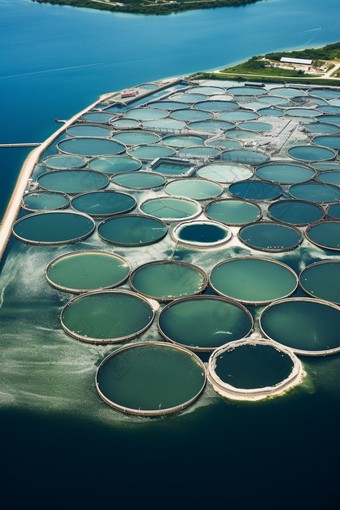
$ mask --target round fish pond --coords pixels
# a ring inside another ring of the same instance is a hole
[[[327,215],[332,218],[340,220],[340,203],[336,204],[334,204],[330,205],[327,211]]]
[[[80,193],[86,191],[98,190],[104,188],[109,184],[109,180],[107,176],[100,172],[92,170],[82,170],[56,170],[42,174],[37,180],[40,187],[48,191],[53,191],[62,192],[70,194]]]
[[[104,288],[110,288],[115,287],[123,283],[128,277],[130,273],[130,267],[127,261],[119,255],[103,251],[77,251],[65,254],[53,260],[48,266],[45,273],[47,281],[54,287],[60,290],[73,293],[82,293]]]
[[[171,113],[171,117],[175,118],[174,119],[186,122],[199,121],[207,120],[212,118],[213,114],[206,111],[191,108],[187,108],[185,109],[179,110],[172,112]]]
[[[256,223],[244,226],[239,230],[238,235],[239,239],[248,247],[262,251],[275,252],[294,250],[302,242],[303,237],[300,231],[295,227],[283,225],[278,223],[264,221],[260,223]]]
[[[164,118],[168,116],[168,112],[164,110],[160,109],[146,107],[144,108],[138,108],[132,109],[126,112],[125,117],[131,119],[144,121],[142,120],[149,120],[160,119]]]
[[[71,243],[83,240],[90,236],[93,232],[95,228],[95,224],[92,218],[84,214],[74,212],[62,211],[48,211],[44,212],[28,215],[21,218],[14,223],[12,230],[13,234],[21,241],[33,244],[62,244]]]
[[[208,218],[232,226],[238,226],[259,221],[262,217],[262,209],[254,202],[235,199],[221,199],[223,200],[214,201],[208,204],[207,205],[204,212]]]
[[[128,188],[135,189],[147,189],[156,188],[162,186],[166,183],[166,179],[160,174],[155,172],[145,172],[141,171],[137,172],[122,173],[112,177],[111,180],[114,184]]]
[[[274,128],[271,124],[260,122],[243,122],[237,125],[239,126],[237,127],[248,130],[252,130],[256,132],[264,132],[269,131]]]
[[[68,169],[78,169],[86,166],[86,159],[76,156],[56,155],[46,157],[43,161],[43,165],[49,168],[57,170]]]
[[[290,224],[301,226],[320,221],[325,214],[321,206],[307,201],[295,200],[283,200],[271,204],[268,208],[268,215],[271,219]]]
[[[183,136],[177,135],[179,136],[168,136],[163,138],[163,142],[164,144],[172,147],[179,148],[197,146],[203,146],[204,144],[204,139],[198,136]]]
[[[284,116],[284,112],[278,109],[271,107],[269,108],[262,108],[257,111],[259,115],[263,116],[267,116],[280,117]]]
[[[114,157],[101,158],[93,159],[89,164],[90,168],[102,172],[110,174],[114,174],[130,172],[138,170],[142,167],[142,163],[137,159],[125,156],[112,156]]]
[[[32,192],[23,196],[22,201],[22,208],[28,211],[33,212],[44,210],[51,210],[64,209],[68,207],[70,203],[67,195],[60,193],[38,192]]]
[[[109,122],[113,117],[113,113],[99,112],[88,112],[82,115],[82,116],[86,121],[96,123],[109,123]]]
[[[232,129],[228,131],[228,137],[232,139],[241,140],[246,140],[260,138],[262,135],[260,133],[253,131],[248,131],[250,130],[235,128],[237,129]]]
[[[123,118],[121,119],[113,120],[111,123],[114,128],[117,129],[135,129],[139,127],[140,125],[139,121],[132,119],[127,119]]]
[[[112,134],[112,139],[122,143],[126,145],[132,146],[139,145],[150,144],[159,142],[161,138],[157,135],[153,133],[140,131],[126,131],[128,132],[116,133]]]
[[[214,131],[219,130],[228,130],[233,128],[234,124],[225,121],[217,120],[211,119],[213,120],[210,120],[194,121],[187,124],[188,129],[196,130],[206,132]]]
[[[220,150],[216,148],[212,147],[203,146],[199,146],[197,147],[187,147],[183,148],[180,150],[178,152],[179,157],[184,158],[205,158],[210,157],[215,158],[220,154]]]
[[[208,101],[200,102],[195,104],[195,108],[200,109],[204,111],[214,112],[229,111],[237,109],[239,107],[237,103],[232,101],[226,101],[220,100],[216,101],[210,100]]]
[[[225,161],[232,161],[241,163],[248,164],[255,166],[264,163],[269,160],[269,156],[263,152],[257,151],[253,151],[245,149],[238,149],[240,150],[234,149],[236,150],[231,150],[223,152],[220,158]]]
[[[258,87],[243,86],[245,87],[240,86],[242,87],[232,87],[227,89],[227,92],[233,96],[238,95],[249,96],[249,95],[253,96],[257,96],[266,94],[267,93],[266,89],[265,89]]]
[[[109,405],[125,413],[144,416],[157,416],[181,411],[194,402],[201,395],[206,383],[206,373],[204,365],[200,359],[191,352],[181,347],[161,342],[144,342],[130,345],[117,350],[102,361],[96,373],[96,388],[100,397]]]
[[[324,134],[330,134],[339,133],[340,129],[340,127],[332,124],[330,123],[326,123],[317,122],[313,123],[310,123],[304,126],[304,130],[305,129],[311,133]]]
[[[203,166],[198,169],[196,173],[199,177],[220,183],[231,183],[245,180],[251,178],[254,172],[249,167],[234,163],[230,162],[230,163],[224,162],[226,163],[214,163]]]
[[[136,215],[129,215],[125,216],[120,216],[106,220],[99,224],[98,228],[98,232],[101,238],[108,242],[119,245],[126,246],[140,246],[152,244],[157,242],[164,238],[167,233],[168,229],[165,223],[160,220],[146,216]]]
[[[175,155],[175,151],[171,148],[163,146],[157,145],[143,145],[129,150],[129,154],[135,157],[139,158],[143,160],[153,160],[158,158],[167,157]]]
[[[258,114],[254,112],[245,110],[238,109],[238,110],[223,112],[218,114],[217,116],[220,120],[224,120],[234,122],[239,122],[253,120],[258,118]]]
[[[143,125],[144,128],[153,129],[166,132],[169,130],[180,130],[185,128],[186,126],[185,122],[171,118],[165,118],[163,119],[156,119],[147,121],[143,121],[142,125]]]
[[[95,137],[75,137],[63,140],[57,143],[57,147],[62,153],[86,156],[90,157],[97,156],[112,155],[119,154],[125,151],[125,146],[122,144],[110,139]]]
[[[318,110],[310,108],[290,108],[292,109],[287,109],[285,112],[286,115],[292,117],[298,117],[315,118],[323,114],[322,113],[322,112]]]
[[[209,359],[208,372],[208,377],[215,391],[225,397],[235,400],[258,400],[281,394],[300,383],[304,374],[300,360],[288,349],[266,340],[249,339],[231,342],[215,351]]]
[[[147,200],[139,206],[142,213],[167,221],[178,221],[186,219],[192,219],[201,213],[201,206],[193,200],[181,198],[161,197]]]
[[[288,150],[289,156],[295,159],[305,161],[324,161],[334,159],[335,154],[332,150],[325,148],[317,146],[307,145],[301,145],[299,146],[295,146]]]
[[[338,186],[340,186],[340,170],[336,171],[328,171],[318,175],[317,180],[323,183],[328,184],[332,184]]]
[[[260,305],[289,296],[296,290],[298,283],[298,277],[291,268],[280,262],[269,259],[253,257],[239,257],[224,261],[216,265],[213,269],[210,276],[210,286],[216,293],[236,300],[246,304],[256,305]]]
[[[166,302],[187,295],[201,294],[206,288],[208,283],[207,275],[198,267],[184,262],[176,261],[154,261],[156,262],[147,263],[137,268],[131,275],[129,279],[131,288],[135,291],[147,297],[149,297],[161,302]]]
[[[290,184],[302,182],[305,182],[311,179],[315,176],[315,172],[312,168],[296,164],[289,163],[283,162],[274,162],[276,163],[271,163],[261,166],[256,169],[256,173],[260,178],[268,181],[275,182],[282,184]]]
[[[245,199],[250,200],[274,200],[278,198],[282,195],[283,191],[282,187],[280,185],[276,184],[259,181],[246,181],[237,183],[230,185],[229,189],[230,193],[236,197]]]
[[[151,303],[147,299],[128,291],[106,290],[83,294],[71,300],[63,309],[60,316],[61,324],[67,334],[85,342],[102,344],[111,343],[119,343],[135,337],[148,329],[153,321],[155,312]]]
[[[332,124],[338,126],[338,127],[340,131],[340,116],[338,115],[324,115],[320,117],[319,118],[320,122],[322,122]]]
[[[289,193],[292,197],[297,199],[309,201],[322,204],[323,203],[335,202],[340,201],[340,190],[336,187],[328,184],[313,182],[302,184],[295,184],[289,188]]]
[[[313,96],[318,97],[325,99],[336,99],[340,97],[340,93],[338,90],[328,89],[319,89],[315,88],[310,91],[310,92]]]
[[[117,214],[122,214],[133,210],[137,204],[135,198],[128,194],[112,190],[108,190],[106,191],[88,192],[74,197],[71,202],[71,206],[74,210],[82,212],[98,218]]]
[[[273,88],[270,90],[270,94],[273,95],[287,98],[303,96],[307,96],[305,92],[297,89],[293,89],[288,87],[281,88],[283,87],[276,87],[278,88]]]
[[[340,311],[339,307],[328,302],[310,298],[292,298],[273,303],[264,309],[260,317],[260,327],[263,333],[269,338],[292,349],[297,354],[311,356],[326,355],[335,353],[340,351],[340,338],[339,333]]]
[[[242,146],[241,142],[235,140],[225,139],[218,139],[210,142],[209,140],[206,141],[206,145],[209,146],[215,146],[227,149],[236,148],[238,148]]]
[[[312,243],[322,248],[331,250],[336,251],[340,251],[340,221],[324,221],[319,223],[311,225],[307,228],[305,234],[308,240]]]
[[[332,302],[339,305],[340,303],[340,260],[322,260],[324,261],[314,263],[306,267],[301,273],[299,277],[299,283],[303,290],[312,297]]]
[[[165,191],[170,195],[194,199],[197,200],[204,200],[219,196],[224,192],[223,188],[218,184],[214,182],[203,179],[193,178],[185,180],[176,180],[169,183],[165,186]]]
[[[183,346],[196,352],[211,352],[217,348],[229,342],[241,339],[249,335],[253,328],[253,320],[249,311],[243,306],[236,302],[222,297],[214,296],[197,296],[177,299],[166,306],[159,315],[158,324],[159,331],[166,340]]]
[[[336,136],[332,136],[331,135],[327,136],[318,136],[314,137],[313,142],[318,145],[329,148],[335,149],[339,149],[340,147],[340,135]]]
[[[75,125],[69,127],[66,132],[71,136],[76,137],[109,137],[111,133],[111,128],[94,124],[81,124]]]
[[[173,239],[177,242],[194,247],[201,248],[206,248],[219,246],[224,244],[230,240],[232,236],[231,232],[224,226],[218,223],[203,221],[195,221],[191,222],[187,222],[179,224],[173,229],[172,234]]]

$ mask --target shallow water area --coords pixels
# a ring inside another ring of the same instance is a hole
[[[89,251],[72,252],[57,258],[50,263],[46,270],[46,278],[50,284],[60,290],[75,293],[86,292],[108,287],[115,287],[121,284],[128,278],[130,271],[130,267],[126,260],[118,255],[112,253],[101,251]]]
[[[236,199],[226,199],[222,200],[217,200],[206,205],[205,212],[206,216],[211,219],[229,225],[237,226],[257,221],[262,218],[262,212],[260,207],[256,204],[249,201],[245,201]]]
[[[164,343],[132,344],[130,348],[117,351],[104,360],[98,369],[96,380],[98,391],[104,396],[107,403],[125,412],[143,415],[159,415],[183,409],[199,396],[205,385],[205,371],[200,360],[186,351]]]
[[[159,220],[150,217],[138,215],[128,215],[126,216],[120,216],[103,221],[98,227],[98,234],[106,241],[115,244],[125,246],[140,246],[152,244],[159,241],[166,235],[168,230],[166,224]]]
[[[23,217],[13,224],[13,233],[20,241],[36,244],[62,244],[76,242],[86,238],[92,234],[95,228],[95,223],[91,218],[85,215],[74,212],[60,211],[53,212],[49,211],[45,212],[32,214]]]
[[[159,317],[159,329],[161,333],[166,339],[184,346],[195,351],[200,351],[211,352],[225,343],[246,337],[251,331],[253,326],[253,322],[249,313],[246,309],[235,302],[229,301],[221,297],[213,296],[198,296],[190,298],[184,298],[178,299],[172,302],[163,309]]]
[[[302,234],[297,229],[276,223],[272,222],[263,222],[244,226],[240,230],[238,234],[240,240],[246,245],[252,248],[262,251],[277,252],[291,250],[295,249],[303,240]]]
[[[246,304],[264,304],[291,295],[296,289],[298,282],[297,276],[289,267],[274,260],[261,258],[249,257],[243,258],[236,258],[228,260],[217,265],[212,271],[210,277],[210,284],[214,291],[225,296],[242,302]]]
[[[112,342],[117,343],[135,337],[150,326],[154,317],[154,312],[149,302],[141,297],[126,291],[112,291],[106,290],[83,294],[69,302],[62,311],[61,316],[61,322],[62,326],[67,333],[82,341],[93,343],[108,343]]]
[[[207,285],[207,278],[204,272],[197,267],[193,265],[177,261],[162,261],[145,264],[136,269],[131,275],[129,280],[131,288],[145,296],[155,299],[161,302],[169,301],[182,296],[198,294],[204,291]]]
[[[340,308],[323,301],[318,301],[311,298],[294,298],[281,301],[268,306],[262,313],[260,319],[260,326],[266,336],[281,344],[291,348],[296,354],[311,355],[317,355],[332,354],[333,350],[338,351],[340,347],[340,340],[338,328],[340,317]]]

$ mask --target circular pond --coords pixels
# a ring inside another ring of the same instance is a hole
[[[184,129],[186,125],[185,122],[171,118],[166,118],[164,119],[160,119],[145,121],[142,124],[144,128],[146,128],[158,130],[162,131],[164,130],[166,131],[170,129],[171,130],[179,130]]]
[[[179,157],[184,158],[205,158],[210,157],[215,158],[220,154],[220,150],[216,148],[212,147],[202,146],[198,146],[200,147],[186,147],[178,151],[178,153]]]
[[[228,137],[233,139],[242,140],[246,140],[258,138],[262,136],[260,133],[243,129],[236,128],[229,131],[228,132]]]
[[[340,163],[334,162],[327,163],[327,162],[325,163],[313,163],[313,168],[319,169],[322,170],[340,170]]]
[[[80,137],[109,137],[111,132],[111,128],[103,126],[99,126],[95,124],[81,124],[75,125],[69,127],[66,132],[71,136]]]
[[[262,212],[260,207],[255,203],[248,201],[244,201],[236,199],[224,199],[222,200],[214,201],[206,205],[205,211],[204,211],[207,217],[213,220],[233,226],[237,226],[257,221],[262,218]]]
[[[336,185],[340,187],[340,170],[336,171],[329,171],[322,173],[318,175],[317,180],[323,183]]]
[[[332,150],[325,148],[317,146],[307,145],[301,145],[299,146],[295,146],[288,150],[289,156],[295,159],[306,161],[322,161],[334,159],[335,154]]]
[[[77,251],[65,254],[53,260],[48,266],[45,273],[47,281],[54,287],[60,290],[75,293],[81,293],[104,288],[115,287],[121,284],[128,278],[130,271],[130,267],[127,261],[119,255],[103,251],[87,251]]]
[[[302,226],[319,221],[324,217],[324,211],[320,206],[307,201],[293,200],[282,200],[272,203],[268,208],[268,216],[272,219],[285,223]]]
[[[251,178],[253,174],[252,170],[248,167],[235,163],[229,162],[231,163],[224,162],[226,163],[214,163],[203,166],[199,168],[195,173],[200,177],[221,183],[231,183]]]
[[[253,151],[245,149],[238,149],[240,150],[234,149],[236,150],[231,150],[223,152],[220,159],[227,161],[231,161],[248,164],[256,166],[266,162],[269,158],[269,156],[263,152],[257,151]]]
[[[224,244],[231,239],[232,235],[226,227],[218,223],[209,222],[204,220],[202,221],[195,221],[182,223],[176,226],[172,232],[172,236],[175,241],[183,244],[200,248],[206,248],[219,246]]]
[[[109,182],[108,177],[102,173],[91,170],[57,170],[42,174],[37,180],[40,187],[48,191],[55,191],[73,194],[85,191],[95,190],[105,188]]]
[[[210,100],[208,101],[207,101],[196,103],[195,108],[205,111],[213,112],[228,111],[234,110],[238,108],[238,104],[236,102],[219,100],[217,101]]]
[[[125,151],[125,146],[122,144],[110,139],[96,137],[75,137],[63,140],[57,143],[57,147],[62,153],[79,155],[91,157],[95,156],[120,154]]]
[[[172,135],[174,136],[168,136],[164,138],[163,139],[163,143],[172,147],[179,148],[185,147],[200,146],[204,145],[204,139],[198,136],[186,136],[176,135],[178,136]]]
[[[212,114],[208,112],[200,110],[194,109],[182,109],[171,113],[171,117],[178,120],[187,122],[196,121],[200,121],[210,119],[212,118]]]
[[[336,251],[340,251],[340,221],[324,221],[319,223],[311,225],[307,228],[305,234],[308,240],[314,244],[322,248]]]
[[[218,184],[214,182],[203,179],[191,178],[187,180],[176,180],[169,183],[165,186],[165,191],[170,195],[177,196],[199,200],[204,200],[219,196],[224,192],[223,188]]]
[[[208,140],[205,142],[207,146],[215,146],[228,149],[241,147],[241,143],[237,141],[233,140],[225,139],[219,139],[211,141]]]
[[[95,383],[99,395],[108,405],[125,413],[144,416],[157,416],[181,411],[194,402],[201,395],[206,383],[206,374],[204,365],[200,359],[191,352],[181,347],[161,342],[144,342],[127,346],[117,350],[102,361],[97,371]]]
[[[336,115],[340,114],[340,107],[328,105],[326,106],[320,106],[318,109],[324,113],[329,114]]]
[[[164,118],[168,116],[168,112],[164,110],[153,108],[146,107],[144,108],[138,108],[132,109],[126,112],[125,114],[126,118],[143,121],[144,120],[149,120],[160,119]]]
[[[200,121],[190,122],[187,126],[188,128],[193,130],[204,131],[208,132],[218,130],[218,129],[225,130],[232,129],[235,125],[229,122],[218,120],[211,120]]]
[[[322,113],[322,112],[315,109],[307,108],[290,108],[292,109],[287,109],[285,112],[286,115],[292,117],[299,117],[314,118],[318,117],[323,114]]]
[[[171,99],[179,102],[191,104],[191,103],[195,103],[206,100],[207,96],[199,93],[193,94],[188,91],[187,93],[177,93],[171,96]]]
[[[279,87],[275,88],[271,88],[270,93],[273,95],[290,98],[293,97],[305,96],[306,94],[305,92],[300,90],[287,87],[281,88],[283,87]]]
[[[124,119],[120,119],[114,120],[111,122],[112,126],[116,129],[135,129],[139,127],[140,125],[139,121],[131,119],[127,119],[123,118]]]
[[[141,172],[136,172],[122,173],[115,176],[111,178],[113,183],[127,188],[136,189],[150,189],[159,187],[165,184],[166,180],[161,174],[153,172]]]
[[[272,395],[277,395],[300,383],[303,372],[301,363],[298,359],[289,349],[282,347],[271,341],[249,339],[229,343],[215,351],[209,359],[208,372],[209,379],[215,391],[225,397],[236,400],[257,400],[266,398]]]
[[[250,225],[246,225],[239,230],[238,237],[243,243],[251,248],[256,249],[261,251],[276,252],[286,251],[295,249],[302,241],[303,237],[299,230],[293,227],[289,227],[278,223],[264,221],[261,223],[255,223]]]
[[[229,190],[231,194],[237,197],[242,198],[249,200],[273,200],[278,198],[283,192],[281,185],[259,181],[253,181],[248,181],[240,182],[230,185]]]
[[[268,103],[271,105],[275,105],[279,106],[284,107],[290,106],[292,103],[281,97],[269,95],[265,95],[260,98],[261,102]]]
[[[190,89],[190,93],[199,93],[204,94],[209,96],[210,95],[219,94],[223,94],[225,93],[225,89],[223,88],[211,86],[198,86],[200,87],[195,87]]]
[[[169,176],[181,176],[186,175],[191,168],[193,171],[193,167],[191,163],[182,161],[176,158],[167,158],[169,159],[163,158],[165,159],[159,161],[156,165],[152,165],[152,170],[156,170],[158,173],[163,174]]]
[[[340,131],[340,127],[335,125],[330,124],[326,123],[316,122],[314,123],[310,123],[305,125],[304,128],[305,129],[311,133],[332,134],[337,133]]]
[[[262,108],[258,110],[258,114],[263,116],[267,116],[280,117],[284,116],[284,112],[275,108],[271,107],[272,108]]]
[[[100,112],[88,112],[82,115],[82,116],[86,121],[96,123],[109,123],[109,121],[113,118],[113,114],[112,113]]]
[[[324,115],[320,117],[319,118],[320,122],[332,124],[338,126],[340,130],[340,116],[332,115]]]
[[[101,158],[93,159],[89,164],[90,168],[106,173],[111,174],[115,174],[135,171],[141,168],[142,164],[139,160],[130,157],[122,156],[112,156],[114,157]]]
[[[312,264],[305,268],[301,273],[299,277],[299,283],[303,290],[308,294],[313,297],[333,302],[333,303],[340,304],[340,260],[324,260]]]
[[[282,184],[290,184],[294,183],[305,182],[313,178],[315,174],[312,168],[296,164],[293,164],[285,162],[272,162],[256,169],[256,173],[260,178],[268,181],[275,182]]]
[[[46,157],[43,161],[43,165],[49,168],[58,170],[65,169],[77,169],[86,166],[86,159],[76,156],[56,155]]]
[[[197,296],[177,299],[170,303],[164,308],[159,316],[158,323],[159,331],[166,340],[182,345],[196,352],[211,352],[225,343],[243,338],[250,334],[253,328],[253,320],[251,315],[248,310],[237,302],[222,297],[212,296]]]
[[[291,268],[280,262],[269,259],[253,257],[238,257],[221,262],[214,267],[211,273],[209,284],[216,293],[242,302],[246,304],[258,305],[265,304],[278,299],[289,296],[296,290],[298,284],[298,280],[297,276]]]
[[[227,92],[232,95],[242,95],[247,96],[251,95],[255,96],[262,95],[266,94],[268,92],[264,89],[259,87],[242,86],[240,87],[232,87],[227,89]]]
[[[309,298],[290,298],[270,305],[263,310],[260,319],[260,328],[266,336],[290,348],[297,354],[314,356],[332,354],[340,350],[339,324],[340,320],[340,308],[327,302]]]
[[[220,120],[224,120],[234,122],[248,121],[250,120],[257,119],[258,117],[257,113],[251,111],[243,110],[238,110],[219,113],[217,116]]]
[[[181,109],[183,109],[183,103],[179,102],[171,101],[167,101],[163,100],[165,101],[156,101],[148,104],[154,108],[158,108],[166,110],[175,111]]]
[[[340,220],[340,203],[336,204],[334,204],[330,205],[327,211],[327,215],[331,217],[331,218],[338,219]]]
[[[332,136],[328,135],[330,136],[320,136],[314,137],[314,138],[313,142],[319,145],[329,148],[335,149],[339,149],[340,147],[340,135],[336,136]]]
[[[168,229],[165,223],[160,220],[140,215],[129,215],[125,216],[120,216],[108,219],[99,224],[98,229],[99,236],[106,241],[115,244],[125,246],[140,246],[152,244],[157,242],[164,238],[167,233]]]
[[[181,198],[161,197],[160,198],[150,199],[140,205],[140,210],[144,213],[166,221],[178,221],[186,219],[191,219],[197,216],[201,213],[201,206],[193,200]]]
[[[22,241],[34,244],[60,244],[71,243],[83,240],[90,236],[93,232],[95,228],[95,224],[91,217],[79,213],[64,211],[48,212],[37,213],[28,215],[21,218],[14,223],[12,230],[15,237]]]
[[[336,99],[340,97],[340,93],[338,90],[328,89],[321,89],[313,88],[313,89],[309,91],[313,96],[318,97],[325,99]]]
[[[147,297],[149,297],[161,302],[166,302],[182,296],[198,294],[202,293],[206,288],[208,283],[206,274],[198,267],[184,262],[176,261],[154,261],[156,262],[147,263],[137,268],[131,275],[129,279],[131,288],[135,291]]]
[[[122,143],[126,145],[130,145],[131,146],[149,144],[156,143],[160,141],[160,136],[153,133],[140,131],[126,131],[128,132],[116,133],[112,135],[112,139]]]
[[[175,155],[175,151],[168,147],[156,145],[143,145],[129,150],[129,154],[134,156],[143,160],[153,160],[159,158],[166,157],[170,157]]]
[[[67,195],[60,193],[37,192],[33,192],[27,194],[23,196],[22,201],[22,207],[26,210],[32,212],[44,210],[51,210],[64,209],[68,207],[70,203]]]
[[[340,201],[340,190],[336,187],[331,185],[320,183],[314,182],[309,183],[292,185],[289,189],[289,194],[294,198],[298,199],[305,200],[317,203],[323,203]]]
[[[238,123],[238,127],[245,129],[250,130],[261,132],[269,131],[274,127],[270,124],[261,122],[243,122],[239,124]]]
[[[113,190],[102,191],[88,192],[74,197],[71,202],[71,206],[74,210],[89,214],[89,215],[97,218],[129,212],[135,208],[137,204],[135,199],[131,195]]]
[[[148,300],[129,291],[105,290],[83,294],[71,300],[63,309],[60,316],[61,324],[66,333],[80,340],[91,343],[119,343],[134,337],[140,334],[150,326],[154,318],[154,311]]]

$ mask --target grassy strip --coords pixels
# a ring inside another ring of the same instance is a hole
[[[81,7],[114,12],[120,12],[146,14],[157,15],[165,15],[182,11],[202,9],[221,7],[232,6],[234,7],[254,3],[262,0],[226,0],[194,1],[190,2],[183,0],[177,0],[176,2],[169,4],[165,3],[153,4],[150,5],[147,0],[123,0],[124,6],[114,5],[108,2],[102,3],[89,0],[31,0],[40,3],[49,3],[55,5],[66,5],[76,7]]]

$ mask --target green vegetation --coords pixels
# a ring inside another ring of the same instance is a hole
[[[269,60],[265,60],[264,61],[262,57],[255,56],[245,62],[235,66],[227,68],[221,71],[223,73],[242,74],[253,75],[276,76],[288,76],[292,77],[296,76],[298,77],[302,75],[304,71],[295,71],[287,69],[264,67],[270,64]]]
[[[120,5],[102,0],[31,0],[40,3],[49,3],[55,5],[66,5],[76,7],[82,7],[108,11],[115,12],[121,12],[160,15],[164,15],[189,10],[212,8],[220,7],[233,6],[232,7],[253,3],[261,0],[175,0],[170,3],[165,0],[122,0]]]
[[[264,56],[268,59],[275,60],[279,61],[281,57],[286,57],[319,60],[319,59],[326,60],[340,60],[340,42],[327,45],[321,48],[314,49],[314,48],[307,49],[288,52],[281,52],[269,53]]]

